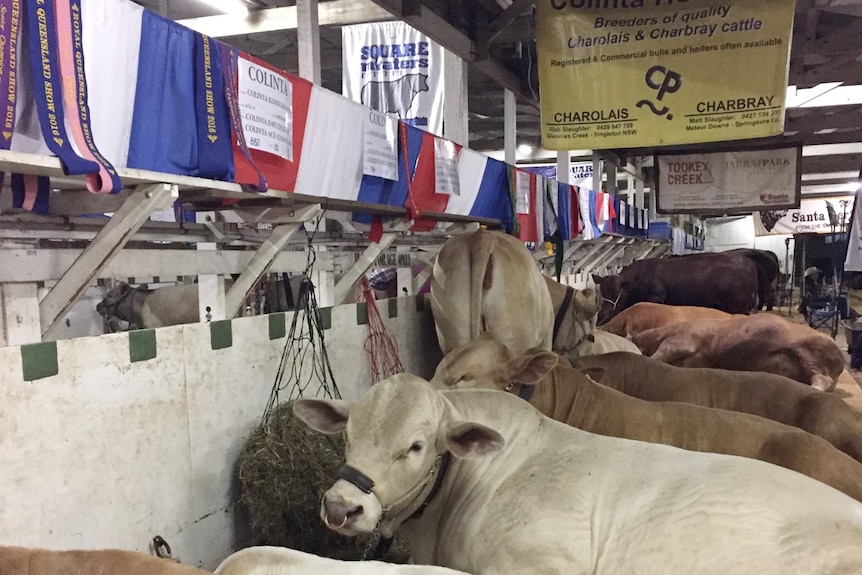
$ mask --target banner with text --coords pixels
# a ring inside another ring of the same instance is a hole
[[[816,233],[823,234],[843,232],[850,218],[853,207],[853,196],[835,196],[835,197],[803,199],[798,209],[760,211],[754,213],[754,219],[755,235],[760,236],[766,235],[787,234]]]
[[[693,0],[683,3],[666,0],[629,0],[611,3],[582,0],[537,0],[537,42],[541,96],[542,147],[553,150],[626,148],[743,139],[781,134],[784,126],[784,107],[795,0]]]
[[[443,48],[403,21],[362,24],[342,27],[343,95],[380,112],[394,114],[407,123],[442,136],[444,91],[443,86]]]
[[[658,213],[722,214],[738,214],[767,209],[795,208],[799,206],[801,187],[801,146],[707,153],[680,153],[656,155],[654,163],[657,169],[655,187]]]
[[[249,148],[274,154],[293,162],[293,106],[292,85],[287,78],[244,58],[238,58],[238,105],[242,114],[242,129]]]

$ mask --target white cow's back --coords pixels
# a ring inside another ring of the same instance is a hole
[[[461,572],[441,567],[417,565],[399,565],[373,561],[339,561],[287,548],[277,547],[261,546],[248,548],[235,553],[224,560],[214,573],[218,575],[374,575],[378,574],[393,575],[467,575]]]
[[[733,456],[686,451],[668,446],[594,435],[550,420],[516,397],[492,391],[445,391],[463,420],[480,422],[501,432],[508,443],[497,456],[455,462],[445,483],[451,488],[440,516],[427,519],[444,525],[433,562],[481,573],[486,565],[501,573],[619,574],[762,575],[862,573],[862,504],[824,484],[797,473],[760,461]],[[425,519],[404,524],[416,559],[428,563],[420,531],[430,528]],[[464,488],[477,481],[486,488]]]

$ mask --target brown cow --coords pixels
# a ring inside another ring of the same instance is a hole
[[[577,358],[572,365],[577,369],[600,376],[603,384],[634,397],[650,401],[676,401],[752,414],[797,427],[822,437],[857,460],[862,461],[862,417],[838,397],[816,391],[809,386],[779,375],[759,372],[744,372],[719,369],[677,367],[645,356],[620,352]]]
[[[671,445],[689,450],[736,455],[765,461],[797,471],[830,485],[858,500],[862,500],[862,464],[835,448],[822,438],[799,429],[749,414],[715,409],[685,403],[644,401],[597,383],[577,370],[557,365],[558,355],[534,349],[523,355],[512,355],[499,340],[487,335],[449,353],[438,366],[431,383],[442,389],[486,388],[510,391],[526,399],[544,415],[586,431],[603,435]]]
[[[757,266],[758,280],[758,304],[757,309],[761,310],[765,307],[767,311],[771,311],[775,304],[780,268],[778,257],[774,252],[767,250],[744,248],[730,250],[723,253],[741,255],[750,259]]]
[[[842,352],[832,339],[805,325],[797,324],[771,314],[759,314],[716,320],[691,321],[651,329],[633,336],[633,341],[645,355],[682,367],[705,367],[745,371],[761,371],[785,376],[823,391],[829,391],[836,385],[838,377],[844,369],[844,360]]]
[[[5,575],[203,575],[209,572],[176,563],[170,560],[151,556],[141,553],[114,549],[100,550],[80,550],[58,551],[9,546],[0,546],[0,574]]]
[[[649,302],[638,302],[616,315],[608,322],[601,326],[603,330],[624,337],[631,337],[646,330],[674,323],[706,319],[727,319],[733,315],[716,309],[696,306],[671,305]]]
[[[593,279],[599,287],[602,303],[597,324],[602,325],[623,310],[638,302],[645,301],[675,305],[684,305],[708,307],[735,314],[746,314],[755,308],[757,293],[757,267],[751,260],[742,256],[719,253],[703,253],[674,258],[637,260],[622,269],[619,275],[602,277],[593,274]]]

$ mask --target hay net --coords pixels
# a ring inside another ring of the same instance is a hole
[[[302,397],[321,397],[333,399],[341,399],[341,395],[334,378],[325,345],[325,339],[320,310],[316,298],[315,287],[310,278],[316,258],[316,252],[312,243],[314,234],[308,234],[307,262],[296,300],[296,307],[282,353],[279,366],[266,408],[263,415],[262,424],[266,424],[282,400],[290,401]]]
[[[305,273],[296,298],[296,307],[270,395],[260,424],[251,434],[240,454],[239,473],[241,488],[240,504],[247,512],[252,537],[251,544],[282,546],[337,559],[357,560],[363,557],[373,540],[370,536],[350,538],[330,531],[319,518],[319,507],[323,493],[334,483],[345,456],[343,434],[327,435],[314,432],[293,414],[293,401],[302,397],[341,399],[326,350],[322,320],[315,293],[315,287],[310,279],[315,259],[310,236],[307,250],[308,258]],[[403,543],[394,547],[384,559],[404,563],[410,555]]]
[[[369,334],[365,342],[365,349],[369,356],[371,371],[371,380],[373,384],[404,371],[398,352],[397,345],[388,332],[380,314],[372,288],[367,277],[363,276],[360,281],[362,293],[362,299],[366,304]]]

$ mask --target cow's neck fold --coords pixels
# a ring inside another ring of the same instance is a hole
[[[441,488],[452,457],[449,452],[439,455],[428,475],[433,476],[433,480],[418,483],[417,486],[422,486],[415,498],[409,500],[403,508],[396,509],[401,500],[409,498],[410,490],[394,502],[384,508],[382,517],[377,528],[383,538],[391,538],[398,527],[404,522],[412,519],[421,517],[428,505],[434,500]]]

